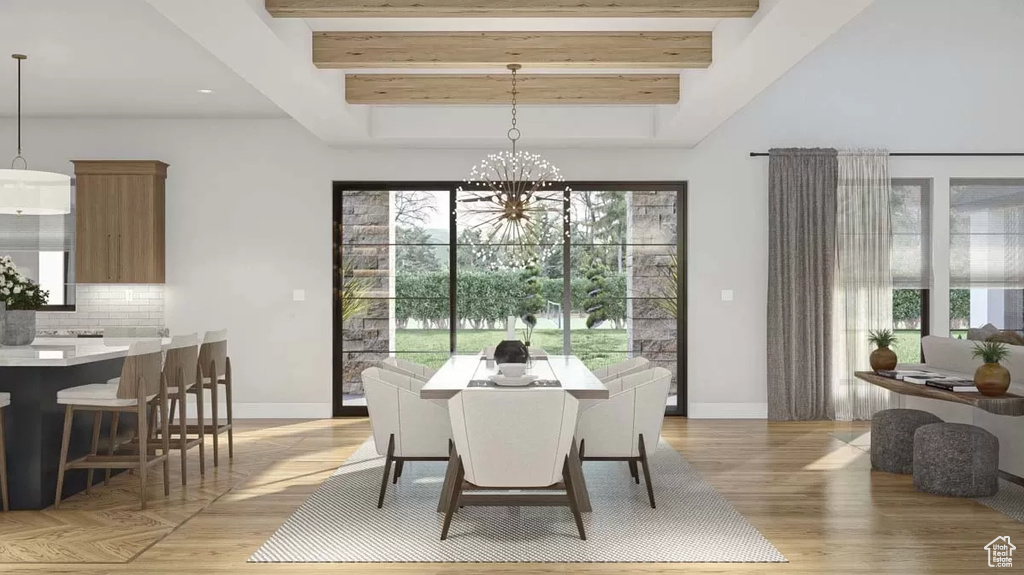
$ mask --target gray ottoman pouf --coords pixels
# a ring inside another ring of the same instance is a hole
[[[914,440],[913,479],[915,489],[922,492],[959,497],[982,497],[994,495],[998,490],[998,476],[999,442],[997,437],[982,428],[971,425],[950,423],[936,423],[923,426],[916,431]]]
[[[872,417],[871,428],[871,443],[870,456],[872,469],[892,473],[909,474],[913,472],[914,440],[915,431],[922,426],[935,423],[941,423],[942,419],[931,413],[913,409],[889,409],[878,412]]]

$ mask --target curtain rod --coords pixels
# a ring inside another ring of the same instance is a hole
[[[925,152],[893,152],[888,155],[895,157],[1024,157],[1024,152]],[[750,152],[750,157],[768,157],[770,153],[764,152]]]

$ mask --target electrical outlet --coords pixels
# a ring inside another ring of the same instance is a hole
[[[721,290],[721,301],[729,302],[734,300],[734,294],[733,290]]]
[[[293,301],[300,302],[306,300],[306,294],[305,290],[301,289],[294,289],[293,292]]]
[[[134,301],[134,291],[130,288],[125,290],[125,299],[128,303]]]

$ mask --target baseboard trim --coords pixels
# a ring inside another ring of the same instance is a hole
[[[695,419],[767,419],[767,403],[689,403],[687,417]]]
[[[233,418],[238,419],[323,419],[332,417],[332,405],[328,402],[323,403],[233,403]],[[195,419],[197,415],[193,398],[187,408],[187,416],[191,419]],[[226,413],[226,404],[220,403],[218,407],[218,418],[223,419]],[[211,417],[211,404],[204,405],[206,419]]]

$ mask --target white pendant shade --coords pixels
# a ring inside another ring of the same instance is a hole
[[[0,169],[0,214],[29,215],[54,215],[69,214],[71,210],[71,176],[56,173],[16,169]]]

